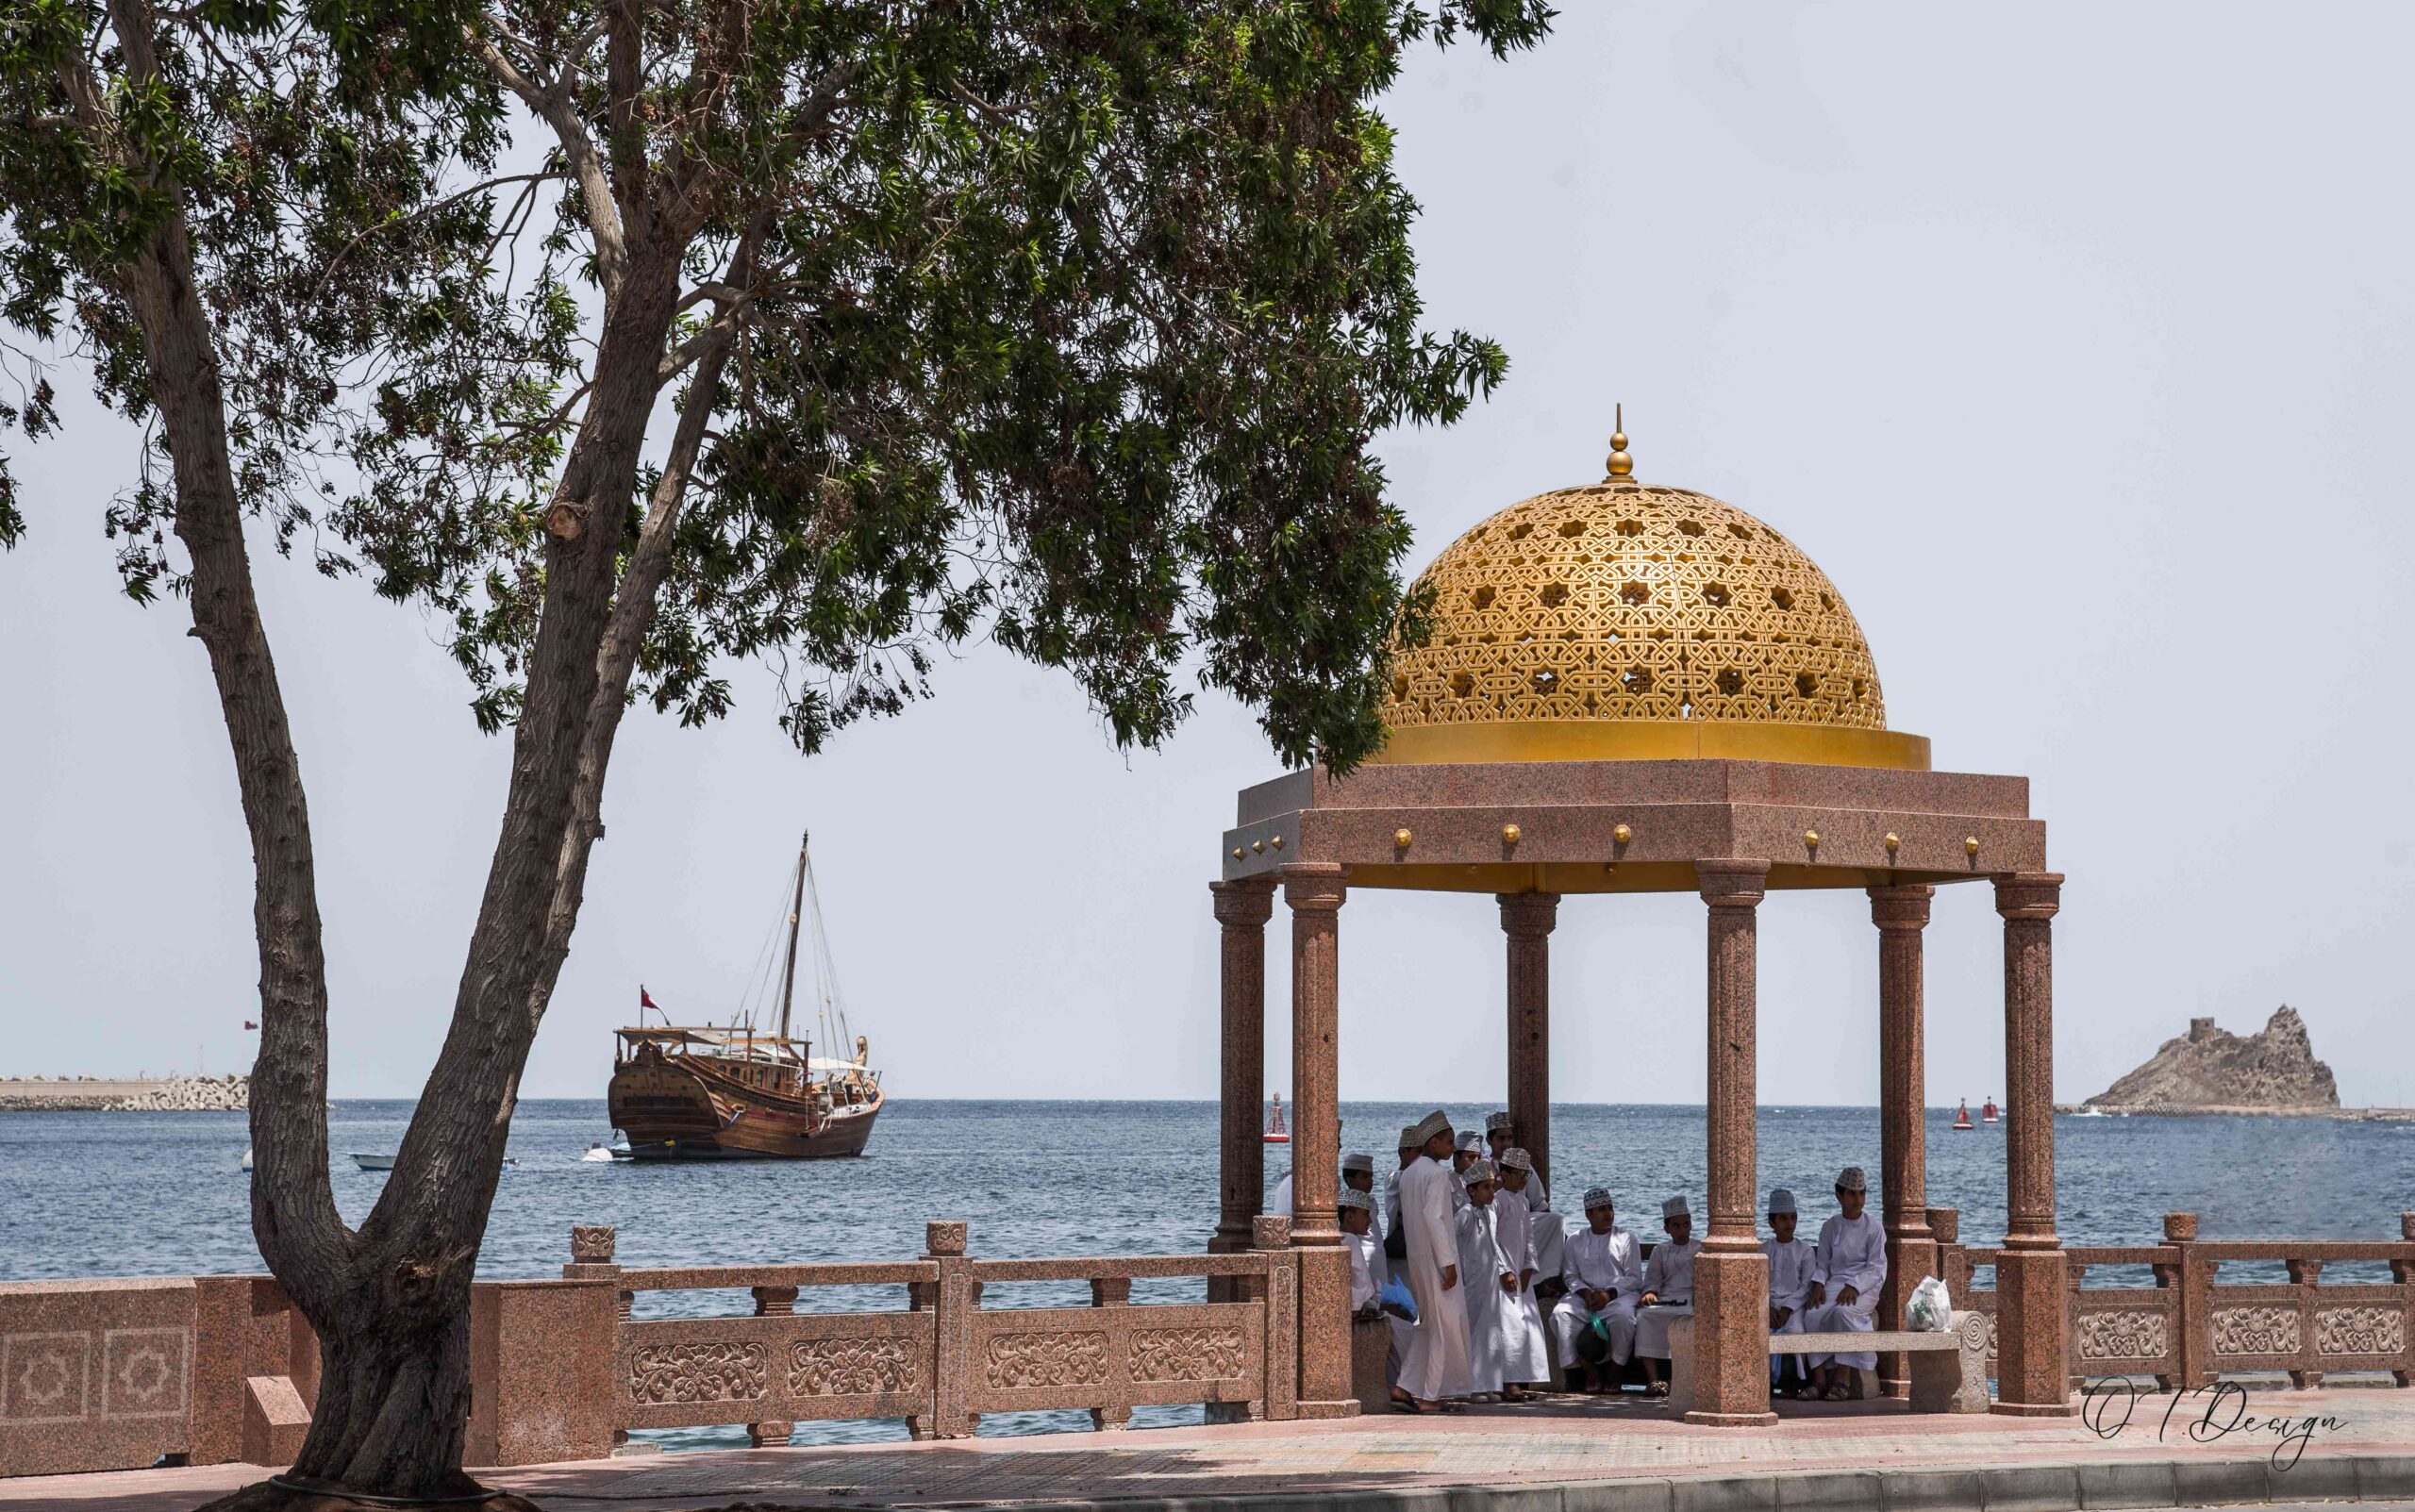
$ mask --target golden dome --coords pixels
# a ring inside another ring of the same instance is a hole
[[[1395,648],[1383,762],[1719,757],[1926,770],[1928,740],[1887,730],[1879,677],[1859,625],[1832,582],[1801,550],[1755,516],[1704,493],[1635,482],[1623,434],[1603,484],[1550,491],[1509,507],[1472,528],[1440,554],[1419,581],[1434,590],[1431,640],[1420,649]]]

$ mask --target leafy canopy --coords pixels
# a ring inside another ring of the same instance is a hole
[[[179,588],[172,471],[128,276],[175,220],[209,320],[242,502],[277,545],[438,612],[490,727],[514,717],[543,602],[548,538],[588,523],[622,533],[625,569],[653,520],[672,547],[658,573],[618,591],[655,594],[631,691],[692,723],[728,710],[727,657],[762,656],[783,668],[786,728],[808,751],[839,725],[918,696],[932,650],[979,634],[1078,678],[1122,744],[1160,741],[1189,709],[1181,666],[1255,706],[1281,755],[1349,767],[1378,746],[1387,636],[1424,618],[1397,576],[1410,537],[1368,443],[1386,425],[1450,421],[1506,371],[1492,342],[1424,328],[1391,131],[1375,108],[1412,42],[1472,36],[1498,55],[1536,43],[1551,17],[1541,0],[0,0],[0,316],[17,338],[1,421],[41,437],[58,424],[49,372],[72,353],[104,403],[147,426],[150,442],[107,517],[133,596]],[[694,426],[692,459],[662,441],[605,481],[563,473],[583,431],[626,422],[629,363]],[[25,524],[0,457],[0,543]]]

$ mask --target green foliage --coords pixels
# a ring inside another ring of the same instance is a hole
[[[1473,37],[1499,56],[1539,42],[1551,15],[1540,0],[670,0],[637,8],[520,0],[487,7],[222,0],[157,14],[78,0],[0,0],[0,316],[35,342],[83,353],[103,400],[141,420],[154,407],[123,274],[179,212],[216,338],[242,490],[282,550],[307,532],[323,571],[366,570],[380,592],[438,609],[490,728],[518,709],[545,591],[549,519],[573,449],[631,360],[657,367],[649,390],[711,411],[686,486],[632,457],[596,517],[636,555],[649,508],[678,511],[633,691],[692,723],[728,710],[727,658],[759,656],[784,670],[785,724],[801,748],[921,694],[933,651],[978,635],[1077,676],[1121,744],[1159,742],[1188,711],[1185,671],[1254,705],[1282,756],[1351,766],[1378,745],[1387,637],[1424,618],[1397,577],[1410,537],[1368,444],[1387,425],[1449,422],[1502,378],[1507,359],[1489,341],[1424,328],[1408,237],[1417,208],[1397,181],[1378,99],[1413,42]],[[175,507],[157,446],[107,519],[138,598],[176,578],[159,526]],[[140,15],[156,68],[128,62],[126,17]],[[22,528],[0,469],[0,542]],[[0,417],[41,429],[47,400]]]

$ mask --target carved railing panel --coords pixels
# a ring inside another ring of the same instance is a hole
[[[983,1311],[974,1319],[968,1406],[974,1413],[1217,1402],[1245,1402],[1264,1396],[1266,1322],[1263,1303],[1237,1303],[1074,1308],[1020,1308]]]
[[[675,1428],[728,1423],[883,1417],[922,1417],[931,1412],[937,1339],[929,1312],[858,1314],[811,1314],[637,1321],[621,1323],[612,1368],[616,1425],[625,1428]]]

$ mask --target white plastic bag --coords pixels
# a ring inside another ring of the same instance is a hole
[[[1946,1287],[1939,1278],[1924,1275],[1914,1288],[1907,1309],[1907,1322],[1911,1330],[1922,1332],[1951,1332],[1954,1325],[1954,1315]]]

